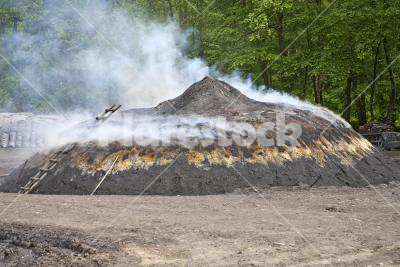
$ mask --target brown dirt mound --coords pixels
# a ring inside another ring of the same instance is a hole
[[[238,90],[223,82],[207,77],[188,88],[184,93],[176,98],[150,109],[136,109],[124,111],[133,113],[134,119],[147,118],[153,121],[168,121],[170,117],[187,119],[178,121],[184,126],[190,116],[200,116],[204,119],[222,115],[232,122],[246,122],[256,127],[265,122],[275,123],[277,113],[285,112],[286,124],[297,123],[303,128],[298,147],[284,146],[265,147],[257,143],[244,147],[233,144],[225,147],[215,144],[205,147],[199,145],[191,149],[185,148],[177,143],[172,146],[141,147],[135,144],[127,147],[115,142],[106,147],[101,147],[95,142],[78,143],[47,176],[34,191],[35,193],[56,194],[89,194],[118,156],[118,160],[113,171],[99,189],[98,194],[139,194],[157,177],[162,174],[144,193],[148,194],[177,195],[217,194],[229,192],[250,186],[236,171],[240,172],[249,182],[258,187],[283,186],[364,186],[369,184],[353,169],[352,165],[372,184],[386,183],[400,178],[400,169],[371,146],[363,137],[340,121],[330,127],[320,136],[324,129],[332,123],[327,118],[316,113],[285,104],[258,102],[240,94]],[[34,156],[30,159],[22,176],[20,184],[24,184],[35,171],[46,163],[52,153],[42,153]],[[14,180],[20,171],[16,170],[0,185],[1,191],[17,191],[19,187]],[[165,171],[166,167],[181,153],[183,153],[172,166]],[[236,102],[227,109],[225,108],[237,97]],[[195,122],[189,127],[199,127],[200,123]]]
[[[94,237],[86,235],[80,232],[63,228],[58,229],[45,226],[41,227],[19,224],[12,224],[2,223],[0,230],[0,258],[1,266],[67,266],[79,255],[79,261],[74,266],[103,266],[106,264],[111,264],[110,254],[117,251],[120,248],[112,242],[95,243],[93,247],[87,246]],[[79,254],[85,251],[84,255]]]

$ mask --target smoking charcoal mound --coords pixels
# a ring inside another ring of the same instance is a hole
[[[265,122],[276,123],[276,113],[285,113],[285,124],[298,123],[302,129],[298,147],[280,146],[264,147],[257,142],[247,147],[239,146],[234,143],[228,146],[221,146],[216,143],[206,147],[199,145],[193,148],[188,148],[176,142],[172,142],[170,146],[143,147],[136,144],[126,147],[119,141],[115,141],[106,146],[101,146],[95,141],[76,144],[47,175],[32,192],[44,194],[90,194],[110,167],[114,160],[118,158],[113,170],[95,194],[140,194],[150,183],[151,185],[143,194],[174,195],[220,194],[250,187],[238,173],[239,172],[255,187],[281,186],[291,188],[295,186],[342,186],[361,187],[369,185],[355,170],[356,168],[372,184],[387,183],[400,178],[400,168],[375,149],[370,143],[339,119],[321,135],[324,129],[332,123],[332,119],[321,113],[286,104],[258,102],[247,97],[231,86],[221,81],[207,77],[188,88],[183,94],[174,99],[164,102],[153,108],[125,110],[125,114],[131,114],[135,118],[150,118],[164,122],[172,118],[181,118],[180,124],[190,127],[199,127],[198,122],[190,123],[191,118],[202,118],[206,120],[223,115],[229,122],[246,122],[256,127]],[[28,161],[17,185],[16,180],[20,173],[19,167],[0,183],[0,192],[17,192],[39,168],[44,166],[49,159],[53,151],[35,155]],[[167,168],[175,159],[177,160]]]

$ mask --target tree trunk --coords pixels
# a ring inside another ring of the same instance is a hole
[[[353,80],[353,76],[351,73],[347,79],[347,80],[344,92],[344,108],[343,117],[344,117],[346,121],[350,122],[351,114],[351,92]]]
[[[200,16],[199,19],[199,56],[200,58],[204,58],[204,47],[203,36],[204,34],[203,16]]]
[[[18,21],[19,21],[17,17],[15,15],[13,18],[13,33],[16,33],[18,29]]]
[[[308,84],[309,78],[309,65],[307,65],[305,71],[304,87],[303,92],[303,98],[306,99],[307,95]],[[311,39],[308,29],[306,30],[307,48],[307,52],[312,50],[312,46]]]
[[[386,117],[386,123],[391,124],[389,125],[394,125],[395,121],[396,108],[397,96],[397,89],[394,72],[392,66],[388,67],[388,68],[391,84],[391,91],[389,99],[388,107]],[[389,66],[392,62],[390,51],[387,41],[386,37],[383,42],[383,46],[384,48],[387,65]]]
[[[278,41],[279,51],[280,53],[284,51],[285,49],[285,45],[284,26],[284,16],[283,12],[279,12],[277,16],[277,25]],[[283,53],[283,55],[287,55],[288,50]]]
[[[361,94],[357,101],[357,110],[358,120],[360,125],[364,125],[367,121],[366,110],[366,105],[365,92]],[[357,92],[357,80],[355,77],[353,80],[352,86],[352,90],[353,92]]]
[[[308,71],[309,67],[307,66],[306,65],[305,72],[304,82],[303,93],[303,99],[306,99],[307,95],[307,89],[309,76]]]
[[[173,7],[171,1],[172,0],[167,0],[168,7],[169,11],[169,17],[172,19],[174,16]]]
[[[319,75],[315,76],[314,74],[313,78],[313,82],[314,94],[315,102],[322,105],[323,103],[322,89],[321,84],[321,76]]]
[[[6,30],[6,26],[5,22],[3,22],[0,18],[0,35],[4,34]]]
[[[16,34],[18,30],[18,24],[19,20],[15,15],[13,18],[13,35],[12,39],[13,45],[16,50],[18,49],[17,44],[18,46],[17,36]]]
[[[364,92],[358,99],[358,116],[359,124],[362,125],[366,124],[367,120],[366,113],[365,96]]]
[[[267,70],[268,63],[267,62],[263,62],[261,65],[261,71],[265,70],[262,75],[263,82],[267,89],[271,87],[272,87],[272,82],[271,69],[271,65]]]
[[[382,87],[380,90],[376,92],[377,97],[376,98],[376,103],[378,107],[378,114],[374,117],[376,117],[378,121],[385,121],[387,105],[385,98],[386,90],[382,90]],[[379,113],[379,117],[377,116]]]
[[[369,105],[371,118],[372,121],[375,121],[375,114],[374,109],[375,101],[376,83],[377,82],[373,82],[372,86],[371,85],[370,101]],[[380,47],[380,43],[378,43],[378,45],[376,49],[374,63],[373,77],[373,81],[376,79],[377,74],[378,60]]]

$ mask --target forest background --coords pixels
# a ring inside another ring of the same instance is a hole
[[[187,34],[188,44],[184,55],[190,58],[200,58],[223,73],[238,71],[243,78],[255,78],[260,75],[255,84],[287,93],[316,104],[325,106],[337,113],[341,112],[354,101],[354,103],[341,115],[355,127],[373,121],[385,122],[400,129],[400,108],[399,85],[400,59],[391,64],[400,55],[400,0],[337,0],[319,18],[318,15],[333,2],[322,0],[217,0],[208,7],[212,1],[202,0],[170,0],[116,0],[108,2],[111,7],[135,16],[139,15],[151,21],[165,23],[173,21]],[[54,39],[59,40],[65,51],[84,49],[84,45],[79,47],[71,40],[72,32],[63,30],[64,25],[72,25],[81,22],[71,19],[57,20],[57,27],[47,27],[51,15],[48,7],[54,2],[49,0],[1,0],[0,5],[0,53],[8,56],[15,67],[23,66],[31,58],[19,56],[19,50],[24,48],[25,54],[39,46],[44,52],[48,41]],[[30,111],[47,113],[52,111],[42,98],[27,93],[29,85],[0,57],[0,109],[12,112]],[[81,79],[65,82],[52,65],[53,59],[61,56],[55,53],[47,55],[47,60],[40,65],[48,74],[46,80],[41,82],[44,92],[49,94],[49,100],[62,97],[61,111],[77,108],[88,99],[78,99],[74,93],[81,87]],[[30,47],[21,47],[19,37],[22,32],[33,36],[40,34],[46,36]],[[82,44],[90,42],[90,36],[82,34],[78,36]],[[72,1],[77,6],[84,6],[89,1]],[[64,3],[65,12],[74,12],[68,4]],[[190,3],[200,12],[207,8],[200,16]],[[307,28],[317,16],[317,21]]]

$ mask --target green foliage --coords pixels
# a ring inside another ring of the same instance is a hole
[[[239,70],[244,77],[257,77],[256,84],[281,90],[298,96],[303,99],[324,105],[338,113],[355,99],[347,118],[354,126],[362,123],[363,113],[367,120],[385,120],[390,112],[395,112],[395,121],[390,123],[400,127],[400,107],[391,111],[387,109],[394,89],[397,93],[395,107],[399,106],[399,82],[400,63],[396,62],[391,67],[394,78],[394,88],[387,69],[374,85],[364,92],[364,96],[356,99],[364,90],[388,65],[386,58],[388,53],[393,61],[400,53],[400,0],[371,0],[337,1],[307,29],[314,20],[331,2],[326,0],[242,0],[238,1],[216,0],[201,17],[186,1],[178,0],[138,1],[116,0],[112,3],[115,9],[122,9],[129,14],[140,14],[152,20],[162,22],[175,21],[184,29],[190,30],[187,54],[192,57],[201,57],[224,73]],[[65,49],[74,49],[78,42],[83,48],[89,40],[86,35],[74,32],[64,32],[60,26],[60,32],[49,32],[40,22],[49,18],[45,12],[44,4],[49,1],[35,0],[31,1],[13,1],[13,6],[0,4],[0,37],[4,48],[9,40],[1,38],[14,30],[33,33],[38,32],[44,33],[51,39],[61,40]],[[11,70],[0,59],[0,106],[7,106],[10,102],[19,103],[15,96],[24,97],[22,93],[16,94],[23,87]],[[79,87],[79,82],[67,87],[68,81],[57,81],[65,85],[65,90],[57,90],[54,94],[63,94],[73,97]],[[210,4],[212,0],[189,0],[201,12]],[[49,61],[38,67],[49,73],[56,72],[58,68]],[[30,107],[21,107],[21,109],[44,107],[39,100],[33,102]],[[79,23],[76,21],[64,21],[53,17],[54,23],[65,24]],[[21,64],[27,59],[17,58],[14,63]],[[70,107],[70,103],[59,103],[66,108]],[[270,63],[268,70],[258,77]],[[89,99],[80,99],[80,101],[92,101]],[[22,43],[19,49],[25,49]],[[318,91],[322,95],[318,99]]]
[[[400,37],[399,26],[400,0],[376,1],[337,1],[304,32],[305,28],[331,3],[328,1],[256,0],[258,1],[238,1],[213,5],[204,18],[206,25],[222,25],[218,27],[206,27],[203,33],[203,39],[205,51],[204,55],[208,62],[218,65],[222,70],[227,72],[238,69],[246,76],[251,74],[255,79],[269,64],[268,75],[261,75],[256,82],[263,85],[288,92],[310,101],[316,101],[313,78],[319,77],[323,101],[318,102],[339,113],[362,93],[374,79],[374,65],[377,46],[381,50],[377,59],[376,76],[388,66],[382,46],[384,39],[387,40],[392,60],[400,53],[399,41]],[[356,100],[350,109],[349,120],[353,125],[358,125],[363,114],[370,120],[385,120],[388,114],[387,107],[392,89],[388,70],[376,81],[374,94],[371,98],[371,89],[365,91],[363,96]],[[395,75],[397,92],[399,82],[398,75],[400,63],[397,62],[391,66]],[[346,83],[351,78],[350,98],[345,99]],[[399,106],[400,100],[397,93],[396,105]],[[397,110],[398,119],[400,106]],[[296,41],[286,50],[293,41]],[[375,113],[373,119],[371,113]]]

